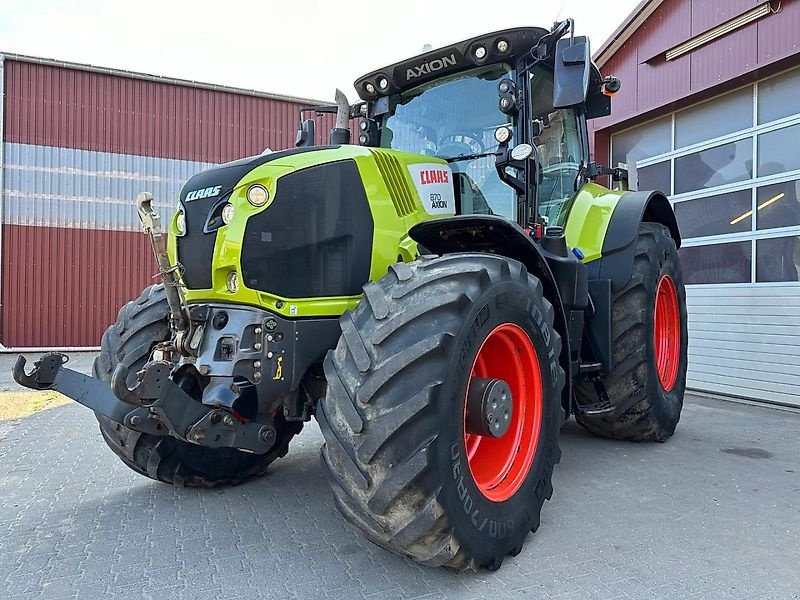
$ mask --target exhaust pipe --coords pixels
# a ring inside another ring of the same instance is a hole
[[[348,123],[350,118],[350,107],[348,99],[344,92],[337,88],[335,95],[335,99],[337,106],[337,110],[335,126],[330,133],[330,145],[336,145],[349,144],[351,140],[351,133],[348,127]]]

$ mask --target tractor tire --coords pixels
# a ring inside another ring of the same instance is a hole
[[[469,570],[498,568],[506,555],[519,553],[527,535],[539,527],[542,505],[552,494],[551,474],[560,457],[561,394],[566,378],[559,362],[562,341],[553,327],[554,309],[544,296],[541,282],[516,261],[487,254],[455,254],[394,265],[385,277],[364,287],[364,297],[355,310],[341,316],[342,335],[336,348],[328,353],[324,365],[329,388],[316,413],[325,441],[320,456],[339,511],[378,545],[427,565]],[[465,424],[467,392],[474,378],[507,380],[511,394],[510,428],[502,438],[469,433]]]
[[[664,442],[673,435],[681,414],[686,383],[687,357],[687,323],[686,296],[676,245],[667,228],[657,223],[642,223],[639,229],[632,276],[627,285],[612,297],[612,348],[615,367],[602,382],[613,410],[599,414],[589,414],[576,411],[576,421],[591,432],[601,436],[620,440]],[[594,383],[585,381],[575,386],[579,405],[599,402]]]
[[[185,442],[170,436],[157,436],[136,431],[96,413],[103,439],[111,449],[129,468],[149,478],[178,486],[197,487],[212,487],[220,485],[235,485],[249,478],[265,473],[269,464],[287,453],[289,441],[301,428],[302,424],[281,422],[276,423],[277,441],[270,453],[259,455],[226,448],[214,449]],[[118,363],[126,365],[130,372],[128,385],[134,386],[136,375],[148,359],[155,344],[170,339],[169,310],[162,284],[146,287],[136,300],[129,302],[119,310],[117,322],[106,330],[102,338],[101,350],[93,365],[93,376],[109,384]]]

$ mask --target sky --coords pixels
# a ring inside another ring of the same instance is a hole
[[[577,34],[589,36],[596,50],[640,0],[560,0],[523,2],[406,0],[382,1],[263,0],[259,2],[236,0],[195,1],[143,0],[124,2],[117,0],[0,0],[0,52],[18,53],[328,101],[332,100],[336,86],[343,89],[354,102],[353,81],[362,74],[420,53],[426,43],[438,47],[484,33],[515,26],[540,26],[549,28],[556,19],[575,18]]]

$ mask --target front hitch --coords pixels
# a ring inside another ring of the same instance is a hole
[[[12,372],[15,381],[22,386],[37,390],[46,390],[51,388],[62,365],[68,361],[68,356],[55,352],[43,355],[40,359],[36,361],[32,372],[28,375],[25,370],[27,359],[21,355],[18,356],[13,367]]]
[[[163,361],[150,361],[137,375],[138,382],[131,388],[127,385],[128,369],[123,365],[118,365],[113,374],[111,388],[100,380],[64,367],[69,358],[61,353],[53,352],[44,355],[35,362],[33,370],[28,374],[25,369],[27,361],[23,355],[18,356],[12,370],[15,381],[22,386],[36,390],[52,390],[57,391],[96,412],[131,429],[154,435],[170,435],[182,440],[212,448],[229,447],[260,454],[268,452],[274,444],[277,434],[272,426],[246,420],[222,408],[203,405],[191,397],[171,379],[171,363]]]

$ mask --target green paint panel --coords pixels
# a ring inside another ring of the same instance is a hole
[[[603,244],[613,212],[625,192],[616,190],[609,190],[602,186],[592,183],[586,183],[578,192],[561,213],[558,224],[564,227],[568,245],[572,248],[579,248],[585,256],[584,262],[590,262],[601,257]]]

